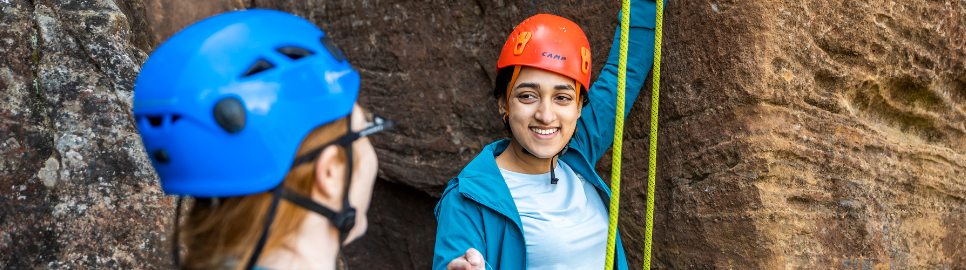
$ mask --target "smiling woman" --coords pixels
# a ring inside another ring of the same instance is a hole
[[[526,269],[601,269],[605,264],[608,224],[606,202],[610,197],[609,190],[592,168],[611,144],[616,113],[617,66],[619,46],[613,46],[606,65],[596,83],[590,88],[591,55],[588,41],[580,27],[565,18],[541,13],[526,20],[516,27],[505,44],[498,62],[494,95],[500,104],[502,118],[511,139],[496,142],[488,146],[450,182],[435,210],[438,223],[433,269]],[[631,51],[648,52],[653,51],[655,2],[643,0],[632,2],[629,42]],[[626,104],[633,104],[652,64],[652,54],[627,55]],[[628,269],[621,242],[617,236],[615,269]],[[633,106],[625,106],[624,114]]]
[[[582,107],[577,100],[580,95],[575,88],[577,84],[575,80],[557,73],[538,68],[522,67],[511,92],[503,95],[509,96],[505,101],[501,100],[501,112],[507,116],[505,121],[515,139],[510,141],[510,149],[515,151],[505,151],[495,159],[500,168],[527,174],[539,174],[548,172],[546,168],[553,166],[552,160],[569,142],[573,135]]]

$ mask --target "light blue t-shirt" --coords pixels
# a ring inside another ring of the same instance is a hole
[[[565,162],[559,162],[554,171],[559,180],[557,184],[551,184],[549,173],[535,175],[518,173],[500,168],[521,218],[528,260],[527,269],[534,270],[565,269],[600,269],[604,267],[605,262],[608,220],[607,211],[594,186],[578,175]]]

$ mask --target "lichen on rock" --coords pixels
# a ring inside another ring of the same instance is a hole
[[[131,33],[133,29],[145,32],[144,24],[131,24],[144,18],[143,10],[126,14],[124,10],[143,5],[136,1],[63,1],[51,0],[39,1],[4,0],[0,5],[4,16],[0,16],[0,42],[5,42],[0,70],[0,142],[17,142],[18,147],[9,143],[0,150],[4,170],[0,171],[0,232],[0,269],[57,268],[167,268],[170,262],[163,244],[171,213],[171,199],[162,195],[155,175],[141,148],[136,128],[130,116],[131,92],[140,65],[146,58],[151,40],[141,40],[145,35]]]
[[[52,157],[47,159],[44,163],[44,167],[40,169],[37,176],[47,188],[53,188],[56,184],[58,177],[59,163],[57,159]]]

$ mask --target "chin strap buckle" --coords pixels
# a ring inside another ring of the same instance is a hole
[[[554,185],[559,181],[559,179],[555,177],[555,166],[556,160],[552,159],[555,157],[559,160],[559,157],[563,155],[568,151],[569,147],[569,142],[564,148],[553,157],[551,157],[551,165],[550,172],[551,184]]]
[[[335,226],[340,232],[340,242],[344,241],[348,234],[355,225],[356,217],[356,210],[350,206],[346,209],[333,217],[333,222]]]
[[[557,160],[561,156],[565,154],[569,149],[569,142],[562,150],[553,156],[551,157],[550,168],[550,172],[551,184],[556,185],[559,180],[559,179],[555,177],[555,163],[556,163],[554,159],[556,156]],[[528,154],[535,157],[542,158],[538,156],[537,156],[531,152],[526,149],[525,147],[521,147],[521,151],[526,154]]]

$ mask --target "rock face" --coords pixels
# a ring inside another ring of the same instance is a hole
[[[711,268],[736,269],[817,268],[825,269],[966,268],[966,18],[966,3],[950,1],[764,1],[698,0],[669,2],[665,15],[653,267],[673,269]],[[617,22],[618,1],[298,1],[290,0],[146,1],[146,16],[137,0],[114,5],[108,1],[0,1],[2,49],[0,147],[2,185],[0,189],[0,268],[57,267],[64,265],[160,268],[166,266],[164,237],[171,213],[170,200],[161,195],[128,116],[131,84],[146,51],[187,24],[214,13],[244,7],[281,9],[311,20],[332,36],[363,76],[362,105],[403,124],[399,130],[373,138],[382,163],[373,201],[369,234],[346,250],[350,267],[372,269],[427,269],[431,261],[435,224],[431,210],[446,183],[488,143],[506,137],[490,94],[500,47],[515,24],[536,13],[550,13],[573,19],[589,36],[596,72],[603,66]],[[625,127],[621,221],[622,231],[632,268],[639,268],[642,261],[650,86],[646,86]],[[610,155],[597,166],[601,176],[609,177]]]
[[[152,27],[154,38],[158,40],[162,41],[173,35],[178,31],[191,24],[200,20],[222,12],[245,8],[245,4],[248,0],[216,0],[196,1],[174,0],[176,1],[162,0],[145,0],[144,4],[149,12],[145,16]]]
[[[151,33],[140,1],[40,1],[4,0],[0,3],[0,95],[0,238],[0,269],[79,268],[167,268],[165,233],[171,211],[171,200],[163,196],[149,161],[141,150],[141,142],[130,114],[133,82],[141,65],[156,42]]]
[[[833,269],[966,268],[966,76],[964,48],[966,36],[966,3],[949,1],[683,1],[672,4],[668,13],[662,94],[659,171],[656,219],[656,266],[671,268],[829,268]],[[628,179],[621,223],[634,249],[639,247],[644,174]],[[627,171],[644,171],[644,141],[631,146]],[[637,106],[631,123],[647,122],[645,106]],[[628,137],[641,134],[635,126]]]

